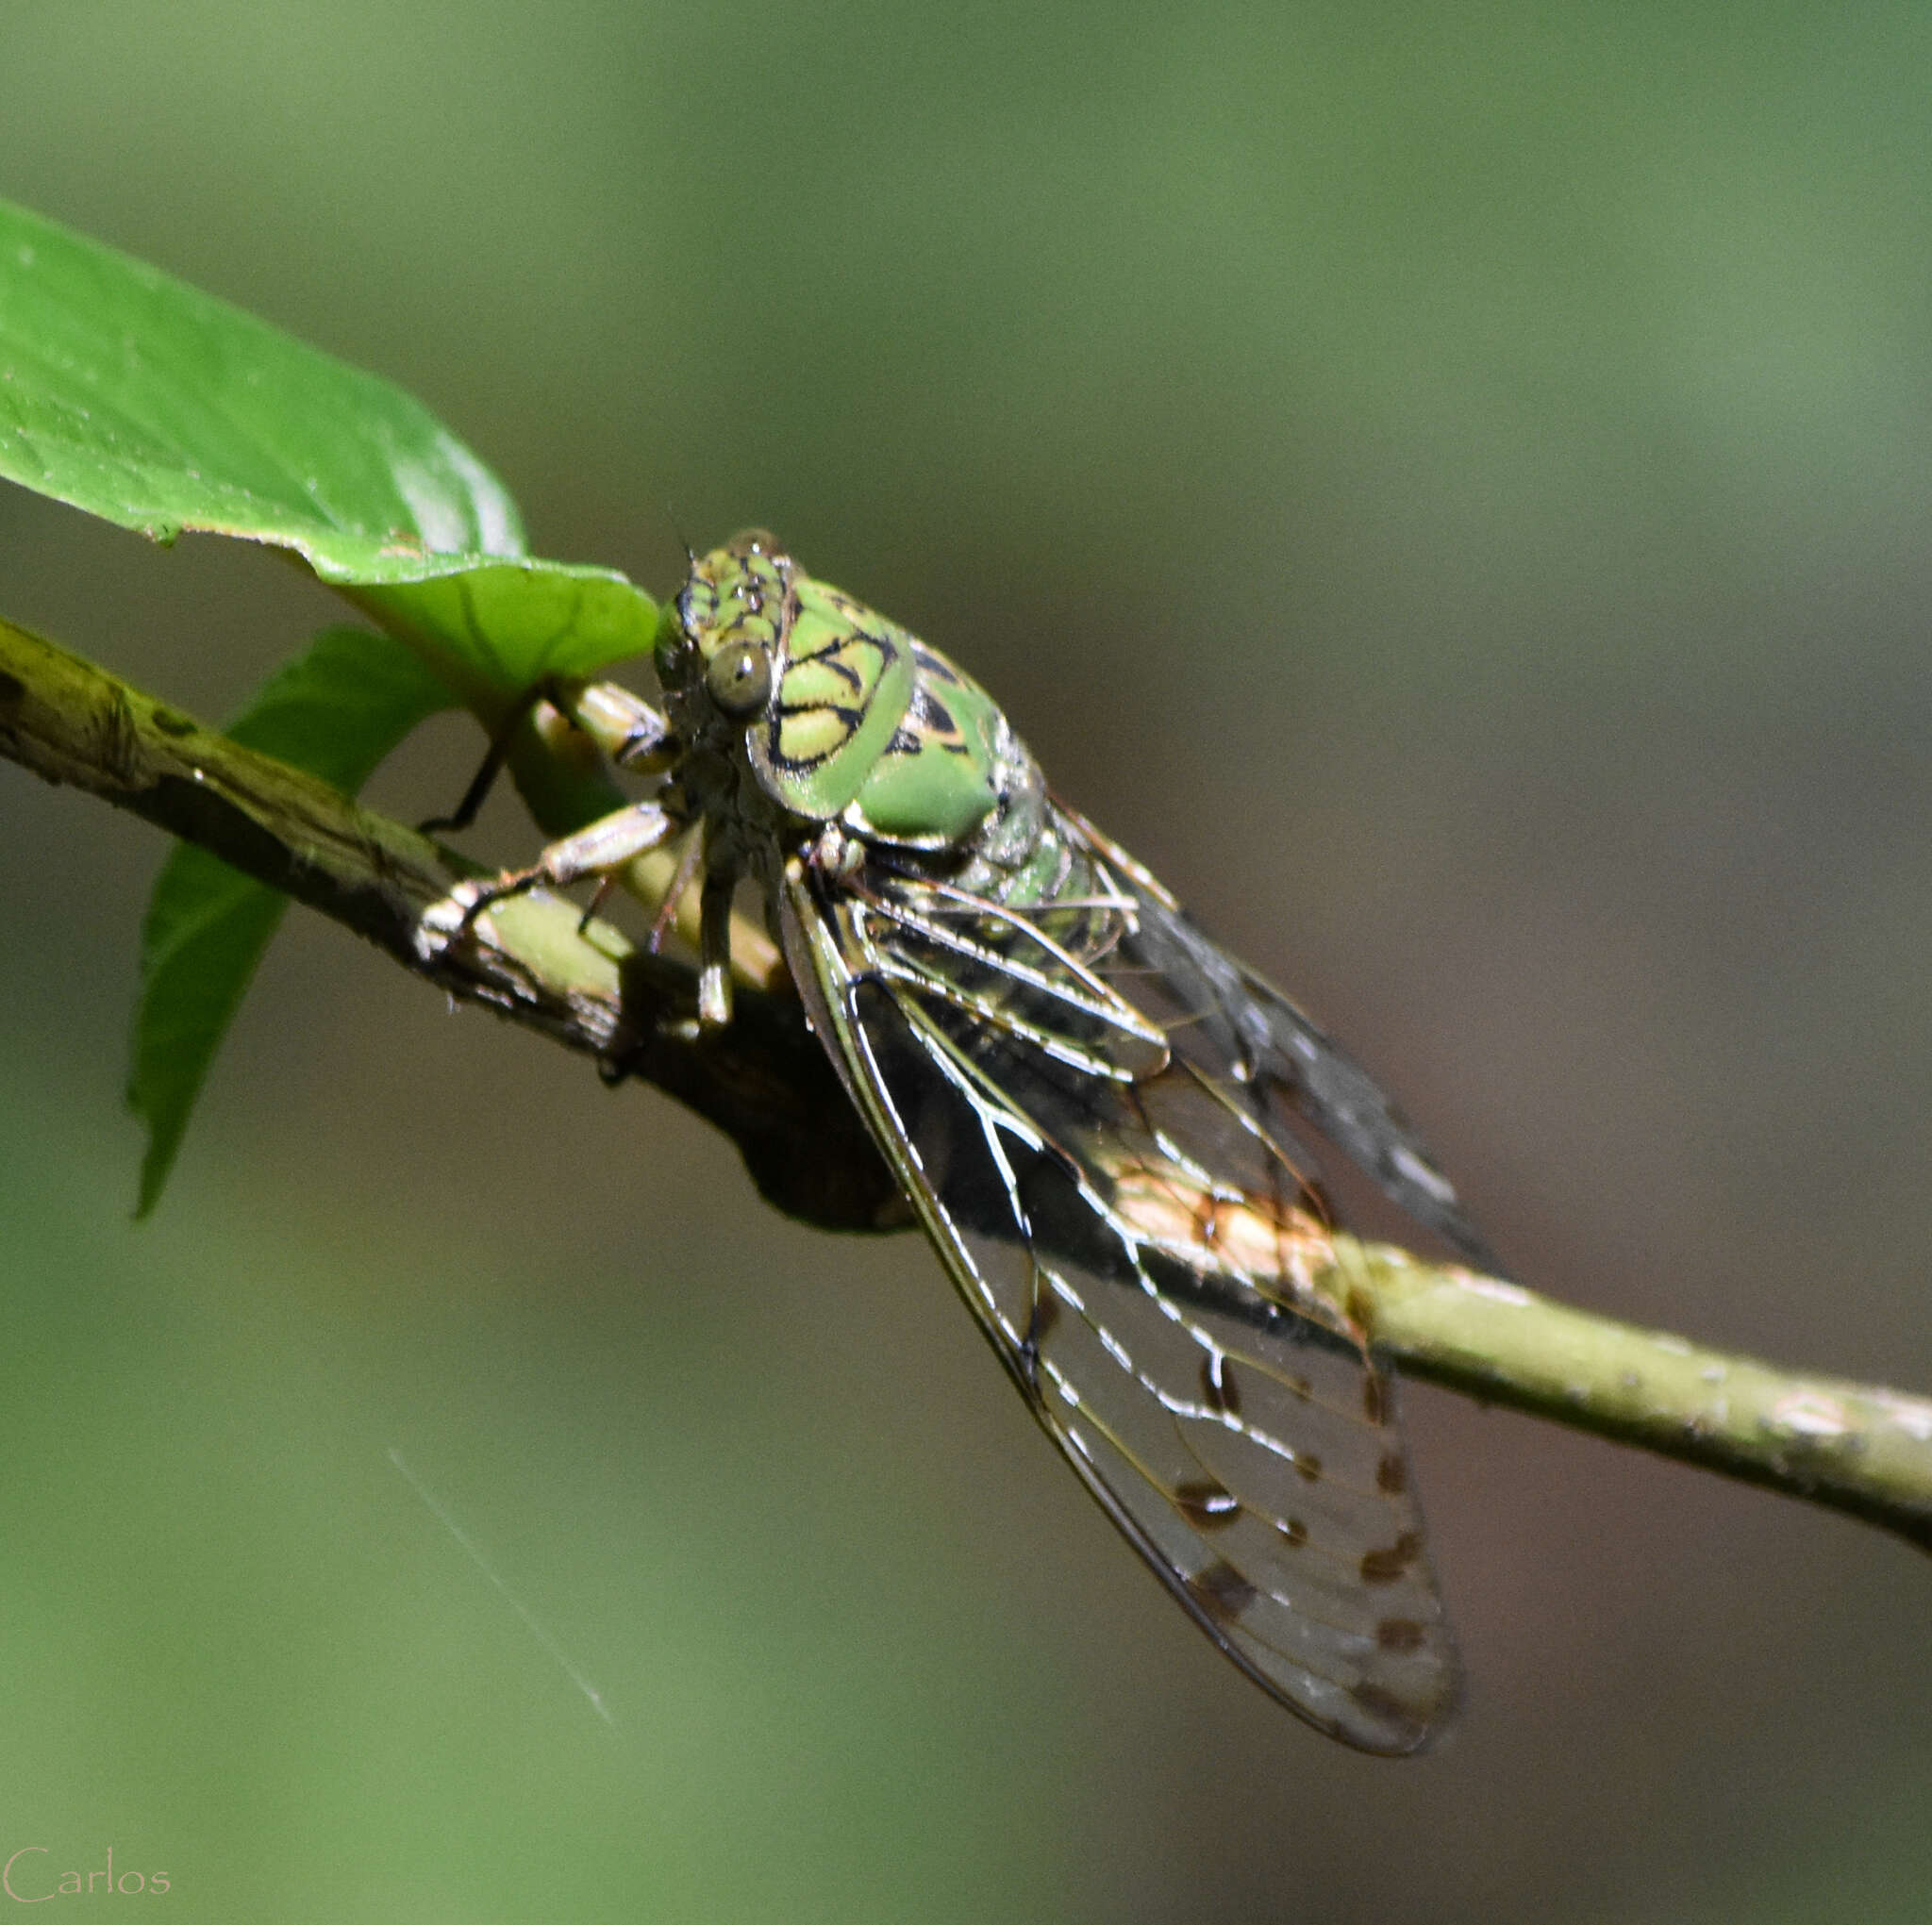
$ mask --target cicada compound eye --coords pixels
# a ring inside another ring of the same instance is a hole
[[[757,642],[741,641],[727,645],[712,656],[706,672],[707,690],[715,705],[723,714],[735,719],[746,719],[765,708],[772,691],[772,658],[770,649]]]

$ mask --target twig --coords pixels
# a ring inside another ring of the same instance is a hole
[[[1349,1306],[1383,1351],[1407,1371],[1481,1401],[1495,1402],[1842,1511],[1895,1532],[1932,1552],[1932,1400],[1849,1381],[1800,1373],[1576,1310],[1509,1283],[1456,1268],[1426,1265],[1395,1248],[1359,1245],[1342,1253]]]
[[[791,995],[742,987],[732,1025],[702,1039],[680,1034],[676,1021],[694,1006],[692,971],[641,953],[601,923],[580,936],[576,906],[538,892],[498,905],[477,922],[477,943],[417,945],[423,915],[471,867],[436,843],[279,762],[244,749],[93,666],[0,621],[0,755],[139,814],[340,921],[424,978],[661,1087],[732,1136],[763,1196],[789,1214],[829,1229],[874,1230],[906,1226],[910,1214]],[[1342,1238],[1331,1284],[1383,1353],[1406,1370],[1487,1402],[1497,1402],[1849,1513],[1932,1551],[1932,1400],[1782,1370],[1570,1309],[1507,1283]]]

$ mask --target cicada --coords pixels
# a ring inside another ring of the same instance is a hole
[[[801,569],[767,534],[753,531],[693,562],[655,641],[662,713],[609,683],[552,696],[621,763],[658,775],[655,794],[545,850],[534,866],[455,892],[459,926],[516,889],[612,876],[649,849],[685,837],[678,892],[700,888],[697,1025],[731,1021],[731,914],[741,883],[759,891],[805,1011],[950,1276],[1023,1398],[1081,1482],[1203,1632],[1264,1690],[1322,1731],[1370,1752],[1411,1753],[1443,1728],[1458,1694],[1457,1651],[1428,1557],[1391,1377],[1336,1285],[1339,1227],[1312,1151],[1324,1139],[1472,1262],[1489,1263],[1448,1180],[1369,1076],[1294,1004],[1199,930],[1153,874],[1049,791],[1038,765],[989,693],[939,651]]]

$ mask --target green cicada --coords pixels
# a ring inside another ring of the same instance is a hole
[[[655,796],[550,847],[531,869],[458,889],[441,924],[446,940],[496,899],[532,885],[607,876],[672,837],[688,837],[684,888],[701,872],[699,1023],[730,1021],[730,904],[741,879],[756,883],[814,1029],[959,1290],[1030,1408],[1091,1494],[1207,1635],[1261,1687],[1324,1732],[1371,1752],[1409,1753],[1428,1742],[1453,1712],[1459,1673],[1395,1416],[1392,1382],[1330,1286],[1336,1222],[1303,1136],[1335,1145],[1412,1216],[1478,1263],[1489,1261],[1446,1179],[1369,1077],[1294,1005],[1204,936],[1145,869],[1049,794],[1038,766],[989,694],[936,650],[806,573],[765,534],[752,532],[694,562],[655,644],[665,713],[606,683],[558,698],[620,762],[663,777]]]

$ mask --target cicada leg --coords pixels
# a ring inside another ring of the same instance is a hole
[[[417,823],[418,832],[426,835],[463,831],[472,826],[507,760],[514,736],[542,695],[541,685],[534,685],[518,698],[491,737],[481,762],[452,814],[425,819]]]
[[[452,890],[449,900],[459,906],[464,930],[491,905],[541,885],[563,888],[590,876],[608,878],[635,859],[654,850],[687,825],[656,802],[641,802],[625,807],[544,847],[534,864],[485,881],[466,881]],[[587,922],[595,910],[595,903],[583,918]]]
[[[424,827],[464,828],[473,820],[507,758],[514,733],[541,702],[569,727],[583,733],[615,766],[650,773],[673,767],[681,747],[658,710],[618,684],[550,678],[528,692],[499,731],[455,815]],[[457,916],[436,919],[442,929],[465,930],[491,905],[540,886],[561,888],[594,875],[601,885],[582,921],[588,925],[625,867],[692,825],[657,802],[645,801],[623,808],[546,847],[533,865],[484,881],[462,882],[447,898]],[[725,1027],[732,1020],[732,906],[737,876],[722,871],[707,874],[700,897],[697,1029]],[[705,852],[700,824],[658,911],[647,947],[657,949]]]
[[[731,973],[731,911],[738,877],[729,871],[712,871],[706,875],[700,901],[700,970],[698,983],[698,1022],[701,1029],[722,1028],[731,1021],[733,1006]]]
[[[545,697],[572,723],[584,733],[619,767],[645,773],[658,772],[671,766],[679,749],[668,721],[654,707],[628,689],[613,682],[583,682],[557,680]]]
[[[705,839],[701,826],[692,832],[656,914],[646,940],[647,953],[657,954],[676,920],[678,910],[696,874],[704,855]]]

